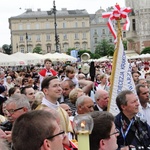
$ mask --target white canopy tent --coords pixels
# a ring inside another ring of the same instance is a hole
[[[71,56],[63,53],[52,53],[54,54],[47,53],[49,54],[45,54],[44,57],[45,58],[49,58],[53,61],[67,61],[76,62],[77,60],[77,58]]]
[[[0,53],[0,59],[1,57],[0,62],[0,66],[13,66],[26,65],[26,62],[18,58],[14,57],[13,56],[2,53]]]
[[[28,54],[24,53],[18,52],[13,54],[10,56],[14,56],[13,57],[21,59],[21,60],[26,62],[27,65],[33,64],[34,65],[38,64],[36,63],[41,63],[41,59],[39,58],[35,55],[33,54],[35,53],[26,53]]]
[[[135,55],[134,57],[134,55],[127,58],[130,59],[136,59],[140,58],[141,59],[145,59],[150,58],[150,54],[146,53],[148,54]]]
[[[26,53],[27,56],[32,60],[32,63],[36,64],[39,63],[41,64],[42,63],[43,65],[44,61],[44,56],[40,54],[34,53]],[[33,61],[34,60],[34,63]]]

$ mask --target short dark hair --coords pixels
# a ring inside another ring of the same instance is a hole
[[[22,115],[15,121],[12,131],[12,139],[13,145],[15,150],[40,150],[41,145],[42,146],[44,139],[45,139],[50,136],[52,136],[54,132],[56,127],[54,127],[56,126],[52,123],[56,120],[54,116],[50,112],[42,110],[36,110],[29,112]]]
[[[44,65],[47,61],[48,62],[52,63],[51,59],[47,58],[44,60]]]
[[[136,87],[136,91],[138,96],[139,96],[141,92],[140,88],[142,87],[145,88],[146,86],[142,84],[137,84]]]
[[[41,90],[43,91],[44,88],[48,88],[51,80],[55,79],[59,79],[55,76],[46,76],[43,80],[41,84]]]
[[[116,98],[116,103],[120,111],[122,111],[121,105],[127,105],[126,95],[128,94],[132,94],[133,92],[129,90],[125,90],[121,92],[120,92]]]
[[[30,85],[27,86],[21,88],[21,94],[25,94],[26,96],[26,89],[31,88],[33,87]]]
[[[74,82],[72,80],[68,79],[64,81],[61,83],[66,82],[67,82],[70,88],[72,89],[76,86]]]
[[[13,87],[8,90],[8,95],[9,97],[13,95],[15,93],[16,89],[19,89],[19,87]]]
[[[93,111],[95,112],[91,112],[90,114],[93,119],[94,123],[94,126],[91,134],[90,135],[90,150],[98,150],[99,148],[99,143],[101,139],[106,139],[110,137],[110,135],[111,129],[114,121],[114,117],[111,113],[104,111],[106,112],[102,111]]]

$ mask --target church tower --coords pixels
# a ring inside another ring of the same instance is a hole
[[[127,32],[128,50],[134,50],[139,53],[146,47],[150,47],[150,0],[125,0],[126,7],[131,7],[133,10],[131,14],[129,15],[130,21],[130,30],[128,31]]]

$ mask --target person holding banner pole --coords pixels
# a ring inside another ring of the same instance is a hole
[[[146,121],[139,119],[141,118],[137,116],[137,114],[139,111],[139,103],[137,95],[135,95],[132,91],[128,90],[123,90],[125,91],[120,92],[117,97],[116,100],[117,105],[120,111],[120,112],[115,118],[115,122],[116,128],[120,131],[120,135],[117,138],[118,149],[122,149],[128,146],[131,150],[134,146],[137,150],[141,149],[142,150],[146,150],[150,149],[150,127],[147,123]]]

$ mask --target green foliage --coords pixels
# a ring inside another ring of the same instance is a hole
[[[7,44],[4,44],[2,47],[4,53],[9,55],[12,54],[12,46]]]
[[[78,54],[80,58],[83,53],[88,53],[91,57],[91,51],[85,50],[79,50]]]
[[[36,53],[41,54],[42,52],[42,51],[41,47],[36,47],[33,49],[33,53]]]
[[[127,50],[127,41],[125,39],[123,42],[124,50]]]
[[[145,47],[147,48],[144,48],[142,52],[141,53],[141,54],[145,54],[149,53],[150,55],[150,47]]]
[[[99,42],[97,46],[96,45],[95,53],[102,57],[107,55],[108,56],[113,56],[114,50],[114,45],[112,44],[110,44],[110,42],[104,39],[100,42]]]
[[[91,55],[91,59],[99,59],[100,57],[100,55],[99,54],[91,53],[90,57]]]
[[[67,52],[66,53],[66,54],[71,55],[71,50],[75,50],[75,48],[69,48]]]

